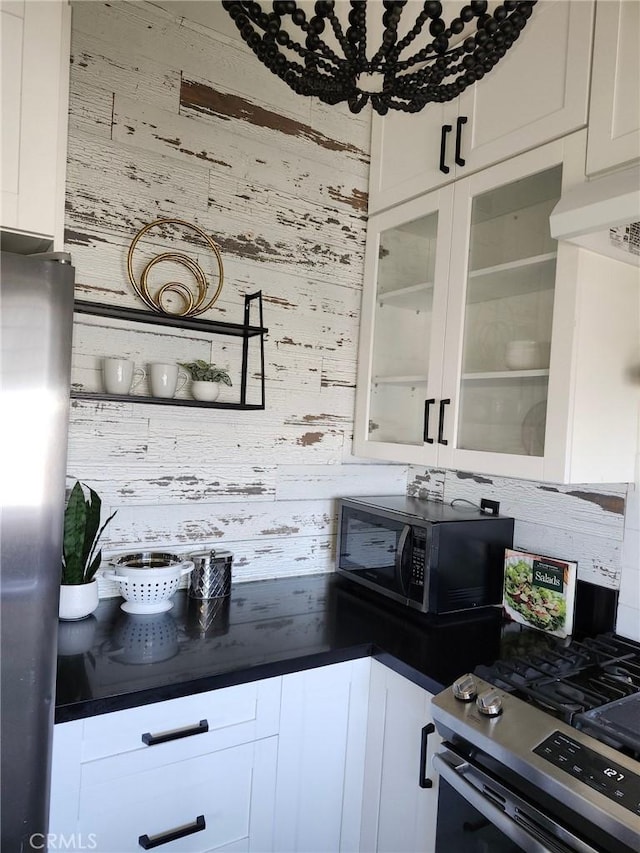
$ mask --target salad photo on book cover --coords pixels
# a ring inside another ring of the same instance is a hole
[[[572,633],[577,567],[577,562],[563,560],[511,549],[506,549],[505,554],[504,589],[503,605],[508,616],[516,622],[545,631],[559,637],[567,637]]]

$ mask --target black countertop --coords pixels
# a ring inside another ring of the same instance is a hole
[[[503,623],[501,609],[493,608],[463,616],[431,619],[329,574],[233,584],[230,598],[210,601],[191,600],[184,591],[176,593],[171,612],[138,617],[121,611],[122,598],[102,600],[94,616],[77,622],[60,622],[55,721],[63,722],[371,655],[434,693],[479,664],[526,651],[527,646],[557,642],[542,633]]]

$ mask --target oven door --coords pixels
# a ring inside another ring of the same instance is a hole
[[[512,853],[520,850],[529,853],[602,853],[602,847],[595,847],[563,824],[551,812],[544,813],[531,802],[524,799],[476,764],[456,753],[451,748],[434,755],[433,766],[440,775],[436,847],[436,853]]]

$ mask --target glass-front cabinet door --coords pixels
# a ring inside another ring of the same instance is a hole
[[[369,224],[367,243],[367,285],[363,299],[358,386],[359,392],[356,422],[356,452],[399,461],[414,461],[417,448],[425,448],[427,461],[435,462],[437,450],[433,432],[432,411],[440,389],[446,313],[452,189],[448,188],[372,218]]]
[[[456,446],[461,449],[539,456],[543,456],[556,267],[557,245],[549,236],[548,217],[560,196],[561,166],[476,196],[472,201],[466,288],[461,377],[458,388],[459,400]]]
[[[466,235],[451,261],[451,280],[443,393],[445,404],[445,442],[439,455],[439,464],[507,474],[541,476],[545,451],[558,254],[558,243],[550,237],[549,216],[560,198],[563,182],[562,146],[551,146],[519,157],[456,184],[454,232]],[[515,470],[513,457],[519,457]]]
[[[638,316],[637,269],[551,239],[548,218],[563,193],[584,181],[586,133],[581,131],[527,152],[370,218],[367,237],[354,438],[354,454],[385,460],[438,466],[465,472],[560,482],[617,482],[632,478],[637,450],[637,386],[627,365],[637,364]]]

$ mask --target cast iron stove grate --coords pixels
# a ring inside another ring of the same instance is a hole
[[[640,758],[640,644],[607,633],[595,638],[571,642],[564,647],[560,644],[529,655],[499,661],[489,666],[476,667],[475,674],[497,687],[508,692],[604,742],[636,758]]]

